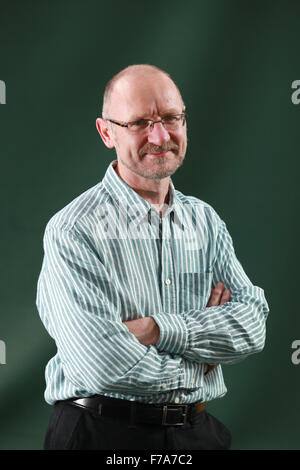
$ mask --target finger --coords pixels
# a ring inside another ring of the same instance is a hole
[[[220,302],[223,292],[224,288],[224,284],[222,282],[218,282],[214,288],[212,290],[211,295],[208,302],[207,307],[213,306],[217,306],[221,303]]]
[[[211,295],[209,301],[211,305],[219,305],[220,300],[224,289],[224,285],[222,282],[218,282],[213,289],[212,288]]]
[[[230,301],[230,299],[231,293],[229,289],[225,289],[223,292],[220,302],[220,305],[224,305],[223,304]]]

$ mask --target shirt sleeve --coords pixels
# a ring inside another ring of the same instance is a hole
[[[160,329],[160,336],[156,347],[160,350],[175,352],[192,361],[201,361],[212,364],[226,364],[235,363],[245,358],[251,354],[259,352],[264,348],[266,332],[265,325],[269,310],[262,288],[253,285],[245,273],[235,254],[231,237],[224,222],[219,218],[219,227],[216,242],[216,254],[212,270],[214,286],[219,281],[232,291],[230,301],[221,306],[210,307],[199,310],[192,310],[178,314],[173,314],[162,312],[153,316]]]
[[[65,229],[46,228],[44,239],[44,249],[45,253],[42,269],[38,282],[37,305],[41,319],[49,333],[55,341],[65,375],[71,383],[92,394],[98,394],[106,391],[146,395],[180,388],[195,389],[203,386],[203,365],[185,359],[178,355],[158,351],[156,347],[142,345],[121,321],[119,301],[112,281],[98,254],[81,235]]]

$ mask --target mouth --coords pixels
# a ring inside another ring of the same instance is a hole
[[[161,158],[165,156],[170,152],[172,151],[170,150],[169,150],[162,152],[158,153],[152,152],[146,153],[145,155],[152,158]]]

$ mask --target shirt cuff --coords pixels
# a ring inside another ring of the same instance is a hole
[[[188,337],[188,332],[187,327],[184,320],[181,316],[176,314],[163,313],[159,313],[155,315],[154,314],[153,318],[159,327],[160,331],[159,339],[155,346],[159,350],[168,352],[174,354],[182,355],[187,347]]]
[[[205,364],[203,363],[197,363],[193,361],[193,362],[183,359],[184,377],[184,379],[183,388],[190,389],[196,389],[203,388],[204,386],[204,380]]]

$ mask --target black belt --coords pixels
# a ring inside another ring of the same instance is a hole
[[[187,405],[183,404],[147,404],[101,396],[95,396],[86,398],[74,399],[63,401],[94,412],[101,416],[121,419],[125,419],[132,423],[157,424],[167,426],[180,426],[184,425],[191,419],[205,409],[206,403],[200,402]]]

